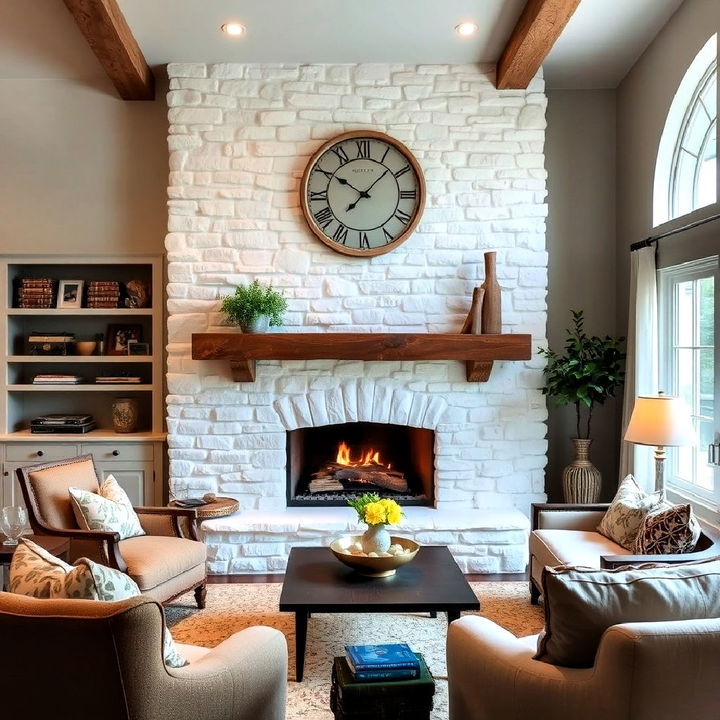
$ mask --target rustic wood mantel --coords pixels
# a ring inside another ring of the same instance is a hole
[[[531,356],[531,336],[527,334],[436,334],[396,333],[324,333],[277,333],[255,334],[229,333],[204,333],[192,335],[192,358],[201,360],[225,359],[230,361],[233,378],[236,382],[250,382],[255,380],[255,362],[259,359],[286,360],[300,360],[323,359],[393,361],[415,360],[466,360],[468,382],[487,382],[494,360],[528,360]]]

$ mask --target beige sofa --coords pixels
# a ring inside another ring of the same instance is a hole
[[[79,600],[40,599],[0,592],[0,717],[27,720],[46,720],[50,718],[71,718],[75,720],[284,720],[287,680],[287,646],[283,633],[267,627],[253,627],[235,634],[213,649],[178,644],[178,650],[191,664],[174,670],[164,665],[162,653],[163,608],[154,600],[141,596],[114,603]]]
[[[602,568],[612,568],[624,565],[635,565],[650,562],[668,563],[697,561],[720,556],[720,539],[716,533],[705,526],[695,552],[679,555],[635,555],[630,551],[597,532],[596,528],[608,508],[609,504],[564,504],[538,503],[532,505],[531,530],[529,545],[530,592],[532,604],[536,604],[542,592],[541,579],[544,566],[573,565]]]
[[[523,717],[538,720],[606,720],[625,718],[629,720],[677,720],[682,717],[697,720],[718,720],[720,713],[720,619],[621,624],[610,627],[602,637],[593,668],[579,669],[556,666],[532,659],[537,643],[536,635],[519,639],[485,618],[468,615],[452,623],[448,631],[447,650],[450,720],[518,720]]]

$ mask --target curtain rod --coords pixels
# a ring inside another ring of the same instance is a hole
[[[649,237],[641,241],[631,244],[630,249],[631,252],[656,244],[659,240],[672,235],[691,229],[716,220],[720,219],[720,214],[716,214],[699,220],[654,236]]]

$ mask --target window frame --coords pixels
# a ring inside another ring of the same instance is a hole
[[[659,269],[658,274],[659,356],[660,386],[673,396],[678,394],[677,372],[674,366],[674,351],[676,347],[677,305],[674,289],[677,284],[714,276],[714,399],[713,414],[714,436],[717,437],[720,424],[718,413],[720,392],[718,377],[719,365],[718,330],[720,326],[719,310],[720,306],[720,286],[719,255],[709,257]],[[673,475],[674,449],[668,447],[665,474],[666,493],[671,502],[691,502],[697,514],[707,520],[716,523],[720,520],[720,468],[713,466],[714,478],[714,487],[712,491],[706,491],[693,483],[689,483]]]

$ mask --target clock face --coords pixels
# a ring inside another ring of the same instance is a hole
[[[400,142],[384,134],[371,131],[358,131],[341,135],[320,148],[310,161],[306,169],[301,188],[301,205],[310,227],[320,239],[335,250],[350,255],[378,255],[389,251],[407,239],[419,221],[425,201],[425,185],[420,167],[408,149]]]

